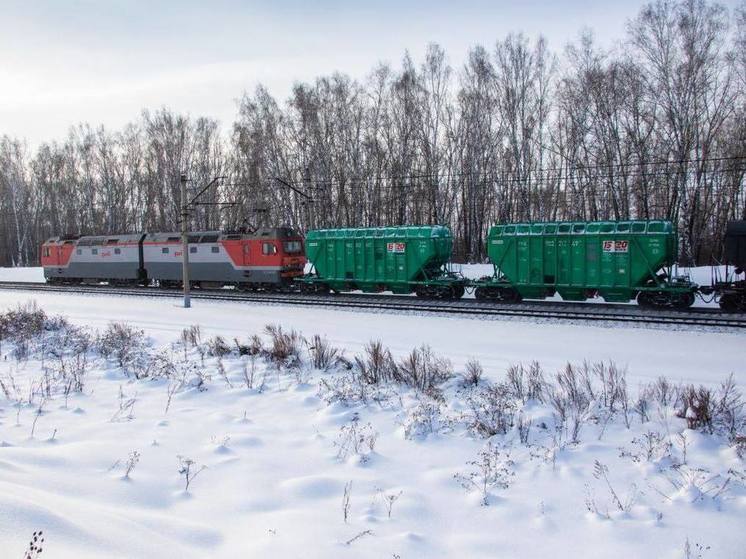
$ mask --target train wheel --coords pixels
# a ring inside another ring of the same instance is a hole
[[[453,294],[453,290],[451,286],[438,286],[434,288],[434,298],[443,300],[452,298]]]
[[[465,289],[463,285],[459,285],[454,287],[454,291],[453,296],[454,299],[459,299],[463,297],[465,293]]]
[[[300,289],[301,293],[306,294],[327,294],[330,292],[330,288],[328,284],[318,283],[302,283]]]
[[[651,308],[655,306],[652,298],[649,292],[642,291],[638,294],[637,301],[638,305],[645,308]]]
[[[415,293],[417,297],[424,299],[428,299],[432,298],[432,293],[431,289],[427,286],[422,285],[418,285],[415,289]]]
[[[680,309],[685,309],[691,307],[695,301],[695,296],[692,292],[683,293],[683,294],[672,296],[672,304],[675,308]]]
[[[510,303],[517,302],[521,300],[520,294],[511,288],[498,287],[492,286],[485,286],[483,287],[478,287],[475,291],[475,298],[479,300],[486,301]]]
[[[722,311],[731,313],[739,311],[739,304],[738,297],[734,294],[726,294],[720,297],[719,305]]]
[[[514,289],[509,287],[507,288],[499,288],[499,293],[501,301],[508,303],[519,303],[522,299],[521,295]]]

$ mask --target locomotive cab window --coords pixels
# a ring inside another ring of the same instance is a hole
[[[198,249],[198,247],[192,246],[189,248],[190,253],[195,254],[193,253],[197,253]]]
[[[219,247],[218,246],[215,246],[211,247],[211,252],[214,253],[219,253],[220,251]]]
[[[115,248],[114,250],[114,254],[116,255],[120,255],[121,253],[121,249],[119,248]]]
[[[163,254],[167,254],[169,253],[169,249],[168,247],[164,247],[163,249],[162,247],[162,252]]]
[[[285,253],[289,253],[289,254],[302,252],[302,245],[301,241],[283,241],[283,246]]]
[[[50,257],[51,252],[49,247],[45,247],[43,251],[43,256],[46,257]]]
[[[262,244],[262,254],[267,255],[273,255],[277,253],[277,248],[274,244],[266,242]]]
[[[98,249],[94,248],[92,250],[92,254],[95,255],[99,254],[98,253]]]

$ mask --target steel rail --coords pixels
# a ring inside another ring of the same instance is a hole
[[[428,300],[407,296],[359,294],[304,295],[297,293],[255,293],[224,289],[210,290],[195,290],[192,295],[195,299],[284,305],[311,306],[416,313],[472,316],[477,318],[496,317],[508,317],[542,319],[561,321],[580,321],[632,323],[646,325],[691,326],[715,328],[746,329],[746,315],[727,315],[715,309],[643,309],[634,305],[614,304],[564,303],[539,301],[505,304],[477,301],[473,299],[447,300]],[[106,285],[51,285],[35,282],[0,282],[0,289],[37,292],[131,296],[159,298],[179,298],[182,292],[175,289],[132,287],[118,287]]]

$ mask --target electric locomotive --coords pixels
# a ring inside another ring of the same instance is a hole
[[[104,282],[119,286],[139,286],[155,285],[165,288],[172,288],[181,286],[183,249],[180,234],[172,232],[130,234],[98,236],[52,237],[43,244],[41,262],[47,283],[75,284]],[[302,276],[306,260],[303,255],[303,238],[289,227],[261,228],[251,233],[211,231],[191,232],[188,237],[190,285],[199,288],[219,288],[231,285],[242,290],[286,290],[295,288],[294,278]]]

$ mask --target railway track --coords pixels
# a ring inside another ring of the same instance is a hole
[[[516,304],[499,304],[468,299],[456,300],[424,300],[409,296],[362,294],[301,295],[297,293],[248,293],[227,289],[206,291],[193,290],[192,299],[306,306],[316,306],[386,312],[397,312],[470,316],[477,318],[527,318],[557,321],[611,322],[654,326],[695,327],[746,330],[746,315],[728,315],[714,309],[658,310],[643,309],[635,305],[578,303],[559,303],[544,301],[524,302]],[[0,289],[52,293],[65,293],[147,297],[158,298],[181,298],[181,291],[172,289],[114,287],[106,285],[58,286],[28,282],[0,282]]]

